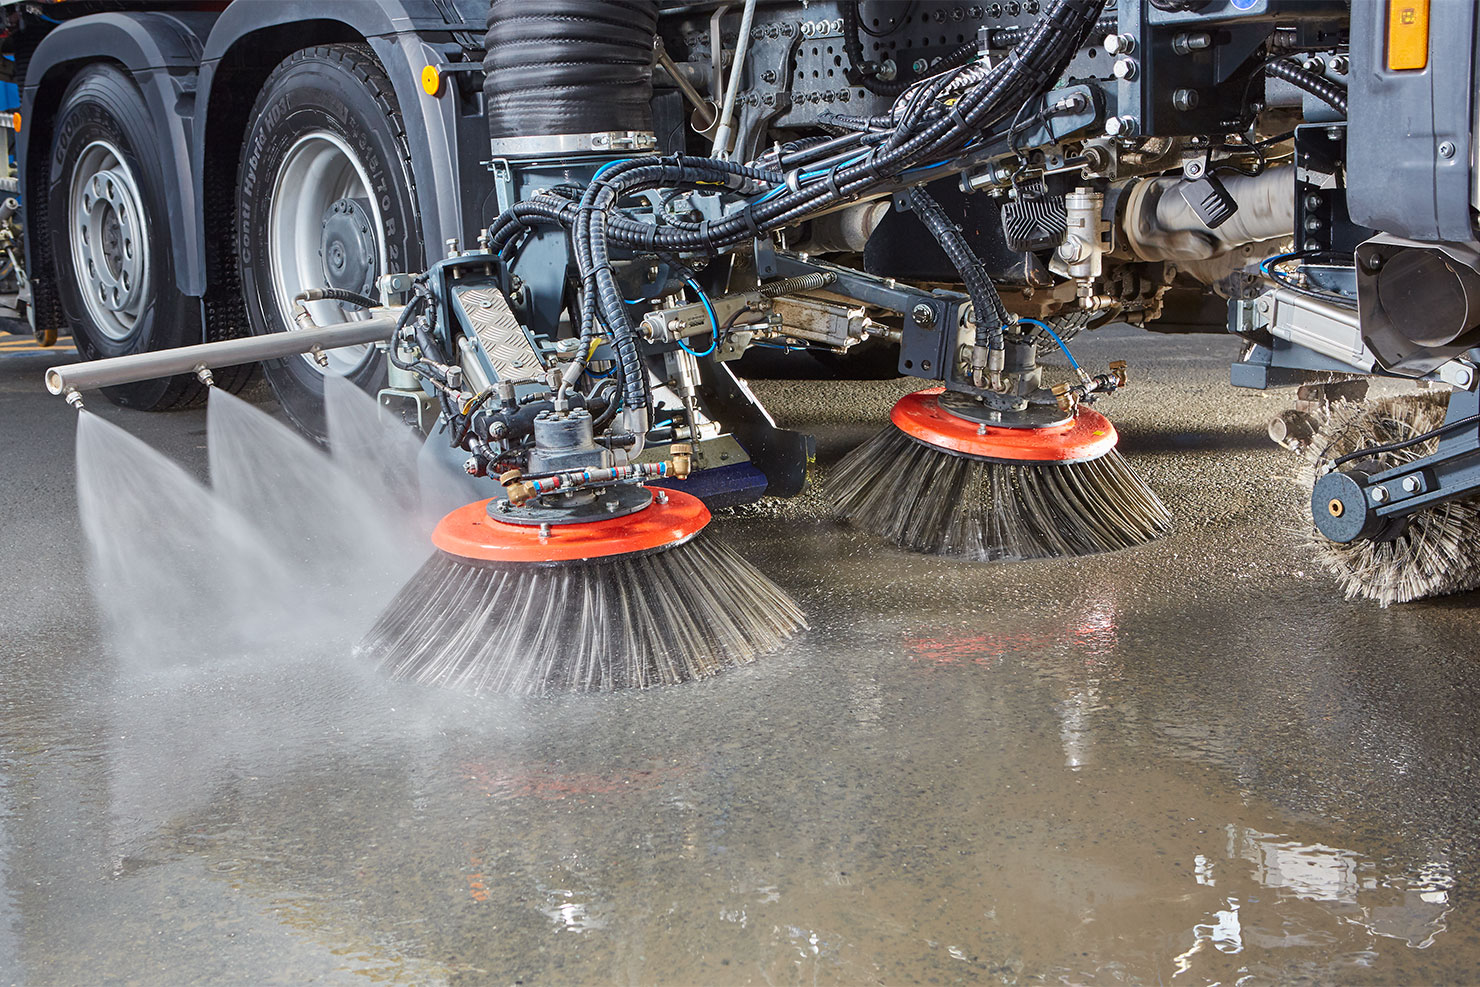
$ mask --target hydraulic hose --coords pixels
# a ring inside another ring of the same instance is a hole
[[[1347,93],[1344,88],[1328,79],[1305,70],[1292,61],[1283,59],[1268,63],[1265,67],[1265,73],[1284,80],[1324,101],[1344,117],[1348,115]]]
[[[1102,5],[1100,0],[1055,0],[1033,25],[1018,46],[990,69],[979,86],[961,95],[949,112],[927,123],[904,139],[861,155],[859,162],[835,169],[826,181],[764,197],[735,214],[693,230],[663,230],[619,216],[610,217],[610,229],[616,243],[651,250],[680,251],[712,251],[753,237],[760,232],[784,226],[840,200],[856,196],[901,174],[914,160],[958,152],[970,140],[1028,99],[1035,98],[1061,73],[1090,30]],[[525,226],[553,222],[569,227],[589,207],[546,196],[544,203],[521,203],[498,220],[499,244],[505,244]],[[677,159],[687,165],[712,167],[721,163],[708,159]],[[573,231],[578,244],[585,238],[588,228]]]
[[[294,302],[328,300],[343,302],[364,309],[370,309],[378,306],[379,302],[365,295],[350,290],[331,287],[325,288],[309,289],[294,297]]]
[[[1026,32],[1025,27],[1015,26],[993,29],[989,33],[989,46],[994,49],[1010,48],[1021,41]],[[1118,29],[1118,18],[1115,14],[1099,17],[1093,30],[1100,34],[1108,34],[1115,33]]]
[[[960,228],[952,222],[938,202],[923,187],[917,186],[908,190],[907,197],[911,207],[937,240],[962,278],[975,310],[976,332],[975,345],[999,351],[1004,349],[1003,327],[1009,320],[1008,314],[984,265],[971,248]]]

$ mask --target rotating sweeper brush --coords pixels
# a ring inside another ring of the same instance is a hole
[[[1354,498],[1341,470],[1365,480],[1411,469],[1421,478],[1426,461],[1437,452],[1445,435],[1459,432],[1446,424],[1446,399],[1440,395],[1408,395],[1361,403],[1339,403],[1304,451],[1303,481],[1312,492],[1311,507],[1317,527],[1313,540],[1320,563],[1336,578],[1348,599],[1367,598],[1382,606],[1476,589],[1480,583],[1480,496],[1457,497],[1387,520],[1375,516],[1379,508],[1394,498],[1357,490]],[[1405,487],[1400,479],[1395,489],[1422,492],[1427,479]]]
[[[1083,555],[1131,547],[1151,540],[1170,529],[1171,517],[1164,505],[1115,450],[1116,432],[1110,422],[1092,409],[1080,409],[1074,416],[1044,416],[1038,425],[991,426],[973,416],[967,400],[938,388],[904,396],[891,411],[891,425],[849,455],[828,484],[840,514],[854,525],[880,534],[909,550],[985,561]]]
[[[906,395],[892,409],[890,426],[845,458],[828,485],[840,516],[909,550],[981,560],[1020,559],[1091,554],[1139,545],[1170,529],[1171,515],[1114,449],[1118,435],[1107,419],[1084,406],[1126,384],[1124,362],[1111,363],[1108,373],[1093,376],[1082,369],[1055,328],[1037,319],[1010,317],[979,258],[936,201],[918,187],[907,192],[908,203],[959,271],[971,299],[971,319],[963,321],[951,365],[941,369],[946,386]],[[1037,357],[1039,343],[1057,344],[1077,378],[1047,389]],[[1084,228],[1092,228],[1100,206],[1094,195],[1084,195]],[[1095,276],[1099,269],[1087,260],[1079,273]],[[1077,265],[1080,254],[1072,252],[1064,257]]]
[[[651,687],[706,677],[775,649],[806,623],[798,606],[742,557],[704,534],[711,514],[700,500],[684,492],[623,485],[580,505],[557,511],[516,507],[503,498],[474,503],[449,513],[433,532],[437,552],[399,594],[361,644],[361,651],[399,678],[471,691],[527,694]]]
[[[1116,451],[1117,433],[1105,416],[1079,404],[1080,398],[1124,384],[1123,366],[1116,364],[1111,373],[1047,391],[1039,386],[1032,342],[1021,336],[1009,346],[1013,397],[994,390],[973,394],[937,388],[906,395],[891,410],[891,425],[847,456],[828,483],[832,498],[842,518],[910,550],[986,561],[1084,555],[1131,547],[1153,539],[1170,529],[1171,517],[1165,506]]]
[[[525,466],[501,472],[502,496],[471,503],[444,516],[431,535],[436,552],[399,593],[361,642],[359,653],[400,679],[472,691],[526,694],[642,688],[706,677],[775,649],[806,623],[797,604],[743,558],[705,535],[711,514],[700,499],[680,490],[650,489],[645,482],[685,479],[690,473],[691,448],[679,442],[670,447],[671,459],[615,465],[611,451],[595,441],[594,429],[615,415],[615,400],[607,387],[565,398],[537,391],[521,404],[511,384],[501,386],[502,400],[488,405],[470,427],[490,435],[528,432]]]

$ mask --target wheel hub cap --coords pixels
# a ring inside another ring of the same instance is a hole
[[[332,203],[322,219],[320,254],[323,259],[326,286],[368,295],[372,290],[377,272],[377,247],[372,226],[373,219],[367,200],[342,198]]]
[[[136,322],[148,303],[150,291],[148,256],[149,231],[138,187],[119,150],[102,141],[87,146],[78,158],[70,185],[70,238],[77,285],[93,326],[106,337],[122,341],[133,332]]]

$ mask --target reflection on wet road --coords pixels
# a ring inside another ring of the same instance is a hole
[[[1468,982],[1480,966],[1477,854],[1473,598],[1379,611],[1341,601],[1301,555],[1274,449],[1144,450],[1137,458],[1179,515],[1176,536],[1125,556],[988,568],[897,553],[797,509],[721,521],[728,539],[808,605],[813,627],[784,653],[711,682],[651,693],[524,702],[470,699],[385,682],[352,664],[344,641],[324,641],[320,654],[223,655],[188,671],[122,674],[98,636],[70,533],[43,550],[46,532],[74,524],[67,457],[24,461],[30,438],[7,434],[4,450],[58,502],[46,529],[21,527],[5,546],[6,570],[46,589],[20,589],[0,650],[0,982],[274,982],[1073,983]],[[1227,340],[1155,341],[1180,375],[1158,378],[1152,344],[1121,340],[1116,349],[1149,364],[1146,397],[1116,406],[1128,437],[1189,417],[1235,434],[1257,429],[1279,398],[1220,390]],[[193,465],[202,457],[188,416],[114,418]],[[70,443],[70,422],[4,376],[0,412]],[[824,432],[824,461],[852,432]]]

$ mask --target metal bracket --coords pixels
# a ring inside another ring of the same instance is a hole
[[[1362,539],[1381,539],[1395,537],[1403,531],[1403,521],[1421,510],[1472,495],[1480,488],[1480,422],[1468,421],[1480,414],[1480,392],[1468,390],[1452,391],[1444,423],[1452,428],[1440,437],[1437,450],[1428,456],[1389,470],[1375,472],[1372,463],[1357,463],[1348,469],[1330,472],[1318,478],[1313,488],[1311,508],[1316,527],[1329,539],[1344,543]]]

